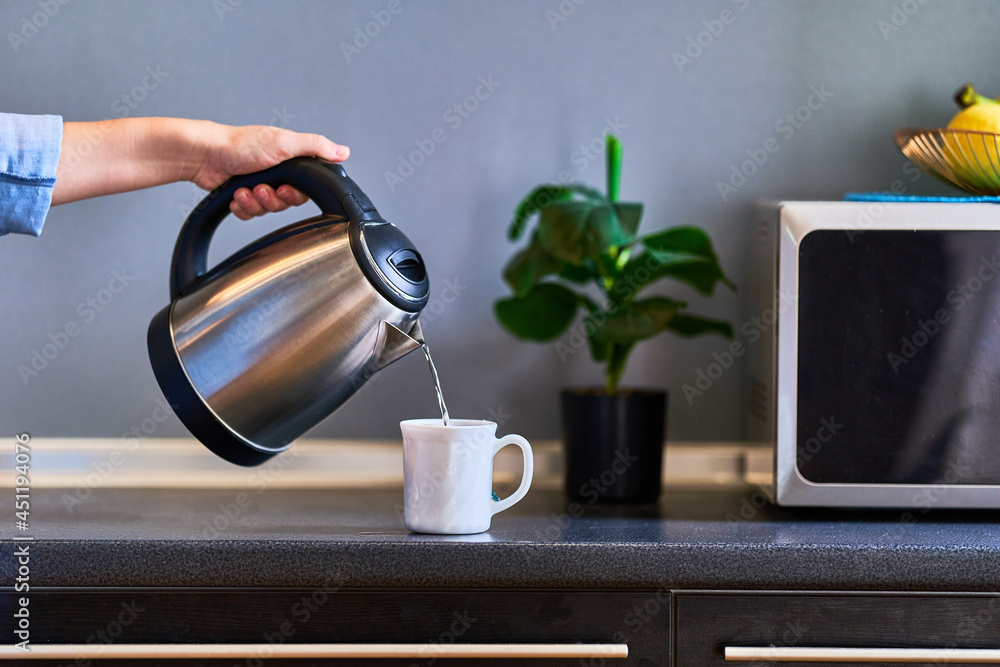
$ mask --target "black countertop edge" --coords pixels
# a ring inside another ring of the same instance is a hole
[[[754,545],[516,544],[498,544],[492,554],[479,545],[459,544],[342,544],[305,541],[243,542],[154,541],[121,543],[114,541],[77,542],[53,540],[35,543],[31,563],[32,587],[315,587],[332,585],[351,588],[514,588],[801,590],[997,591],[1000,586],[1000,555],[994,549],[960,546],[950,548],[807,545]],[[0,582],[13,582],[14,565],[6,558],[0,568]]]
[[[67,505],[60,490],[32,493],[30,542],[16,542],[10,530],[0,542],[0,585],[13,584],[19,564],[14,556],[17,545],[30,544],[30,582],[33,587],[316,587],[332,585],[355,588],[656,589],[901,591],[1000,591],[1000,524],[997,513],[928,513],[907,524],[899,512],[847,512],[791,510],[759,503],[747,507],[748,490],[667,490],[657,506],[572,508],[558,492],[535,490],[509,511],[496,516],[489,533],[465,536],[416,535],[407,531],[397,510],[402,489],[320,490],[272,489],[260,494],[230,489],[108,489],[96,489],[86,501]]]

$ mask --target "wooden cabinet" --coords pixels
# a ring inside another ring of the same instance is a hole
[[[31,591],[32,645],[154,644],[166,648],[180,644],[256,644],[249,656],[224,660],[190,658],[169,664],[246,666],[307,665],[404,665],[408,667],[475,665],[626,665],[669,665],[670,592],[603,591],[585,592],[518,590],[346,590],[329,587],[313,589],[40,589]],[[273,645],[349,644],[360,648],[388,643],[419,645],[400,659],[319,658],[300,660],[263,659],[274,655]],[[550,647],[558,655],[561,646],[572,658],[502,658],[504,647],[485,647],[482,657],[441,660],[434,652],[435,647],[525,643],[530,647]],[[79,665],[168,664],[159,661],[118,661],[103,659]],[[60,661],[19,661],[15,664],[47,666],[73,664],[72,658]],[[14,594],[4,592],[0,612],[9,619]],[[627,644],[629,659],[608,658]]]
[[[729,593],[675,592],[675,664],[679,667],[699,667],[712,665],[817,664],[950,664],[961,658],[965,664],[1000,664],[1000,594],[800,593]]]
[[[212,659],[192,656],[169,664],[156,659],[22,660],[4,664],[96,666],[162,664],[246,666],[385,665],[412,667],[478,665],[697,667],[714,665],[921,664],[1000,664],[1000,594],[605,590],[436,590],[342,589],[331,586],[313,589],[213,588],[32,589],[31,593],[32,645],[130,646],[148,644],[163,657],[177,646],[235,644],[254,645],[240,657]],[[405,647],[399,657],[360,658],[369,647]],[[0,614],[9,619],[14,607],[14,594],[9,588],[0,592]],[[319,651],[299,659],[276,658],[280,646]],[[348,658],[320,650],[325,644],[356,651]],[[437,649],[457,646],[465,655],[446,659]],[[529,657],[530,651],[550,651],[546,657]],[[627,646],[628,657],[612,657]]]

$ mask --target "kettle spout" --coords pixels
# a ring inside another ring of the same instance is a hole
[[[408,333],[405,332],[396,326],[383,320],[379,324],[379,328],[375,348],[365,374],[368,377],[423,345],[423,335],[419,323],[414,321]]]

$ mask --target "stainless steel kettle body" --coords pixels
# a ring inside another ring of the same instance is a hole
[[[182,228],[172,261],[171,304],[157,314],[149,326],[148,343],[153,371],[169,403],[190,431],[210,449],[227,460],[244,465],[259,464],[285,449],[296,439],[335,411],[375,372],[421,345],[423,339],[416,319],[428,298],[428,279],[421,257],[403,233],[380,217],[374,206],[339,166],[309,158],[296,158],[263,172],[234,178],[212,193],[195,209]],[[207,272],[207,249],[214,230],[227,214],[232,195],[239,187],[252,187],[260,183],[294,185],[319,205],[323,215],[290,225],[255,241]]]

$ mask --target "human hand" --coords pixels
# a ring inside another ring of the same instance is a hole
[[[155,117],[151,118],[127,118],[88,122],[64,122],[61,149],[52,196],[52,205],[183,181],[190,181],[207,190],[215,189],[231,176],[256,172],[296,156],[314,156],[338,163],[348,157],[350,150],[316,134],[306,134],[269,126],[234,127],[201,120]],[[291,186],[272,187],[261,184],[252,190],[241,187],[229,209],[243,220],[304,203],[307,198]]]
[[[349,148],[335,143],[322,135],[301,133],[269,126],[251,126],[235,127],[205,122],[199,129],[199,135],[193,144],[196,148],[193,157],[194,170],[189,180],[206,190],[213,190],[232,176],[256,172],[296,156],[314,156],[333,162],[341,162],[349,157]],[[308,201],[308,197],[290,185],[283,185],[275,189],[265,184],[259,184],[252,189],[244,188],[237,189],[229,210],[242,221],[254,217],[300,205]]]

